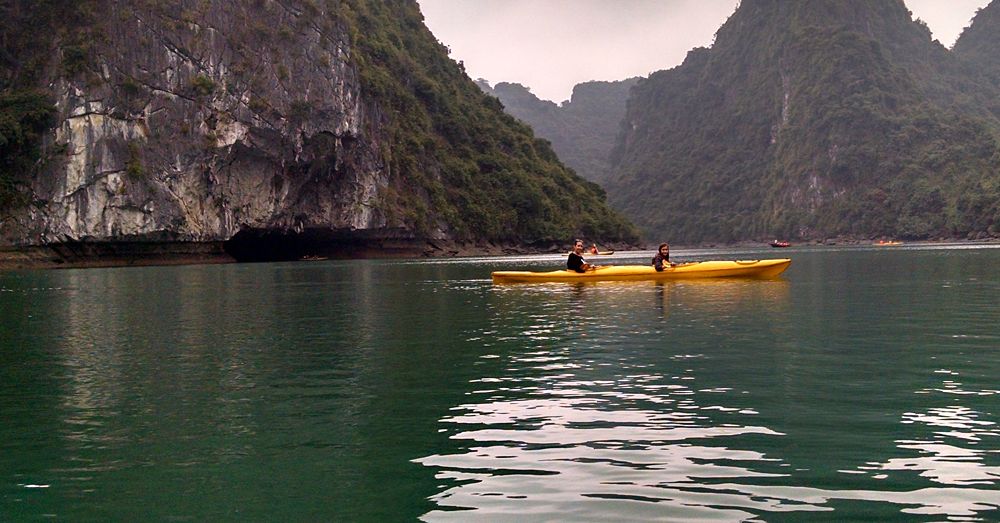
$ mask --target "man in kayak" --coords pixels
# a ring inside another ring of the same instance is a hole
[[[662,272],[665,267],[673,267],[677,264],[669,261],[669,247],[668,243],[663,243],[659,245],[657,254],[653,258],[651,262],[657,272]]]
[[[575,240],[573,251],[569,253],[567,261],[567,269],[580,273],[583,273],[596,267],[586,262],[583,257],[584,245],[582,240]]]

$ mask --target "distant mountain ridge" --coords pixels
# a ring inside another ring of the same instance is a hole
[[[692,50],[681,66],[653,74],[633,87],[619,141],[611,157],[613,173],[605,185],[611,202],[641,227],[647,239],[666,239],[686,243],[758,239],[897,236],[911,239],[1000,236],[1000,86],[982,70],[995,66],[1000,50],[997,46],[997,0],[981,12],[951,53],[933,40],[925,24],[913,21],[902,0],[816,0],[805,2],[746,0],[719,30],[712,48]]]
[[[584,178],[597,183],[604,183],[610,172],[609,154],[614,145],[625,110],[630,89],[639,81],[638,77],[619,81],[594,81],[582,83],[575,86],[570,100],[558,105],[550,101],[540,99],[520,84],[501,82],[492,87],[484,80],[478,80],[477,84],[485,91],[499,98],[507,113],[531,125],[537,135],[550,141],[560,159]]]

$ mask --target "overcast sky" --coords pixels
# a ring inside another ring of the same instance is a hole
[[[711,45],[715,32],[735,10],[739,0],[418,0],[428,26],[439,40],[450,48],[452,58],[462,62],[471,78],[486,78],[492,85],[503,80],[527,85],[538,97],[559,102],[569,98],[575,84],[591,80],[618,80],[634,76],[645,76],[656,70],[668,69],[680,64],[688,51],[694,47]],[[949,48],[978,10],[991,0],[904,0],[915,17],[924,20],[938,40]]]

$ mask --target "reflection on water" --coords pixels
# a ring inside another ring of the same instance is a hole
[[[884,418],[882,414],[823,407],[830,400],[805,380],[792,376],[803,366],[821,365],[825,356],[805,364],[831,340],[812,337],[813,332],[834,333],[841,327],[819,323],[807,330],[808,342],[798,344],[803,328],[789,317],[817,303],[792,296],[792,281],[724,280],[504,286],[495,289],[493,326],[469,339],[490,348],[479,368],[491,371],[470,381],[469,399],[438,420],[461,451],[429,455],[415,461],[436,470],[436,477],[447,485],[434,499],[438,508],[423,515],[426,521],[506,520],[579,521],[700,519],[738,521],[786,514],[793,519],[836,513],[832,520],[907,518],[989,519],[1000,509],[998,453],[996,414],[954,404]],[[850,321],[846,342],[894,345],[878,307],[909,307],[906,301],[873,303],[876,311],[841,310],[822,290],[819,305],[833,308],[829,322]],[[909,394],[997,396],[996,389],[962,390],[952,378],[933,386],[894,392],[886,398]],[[784,394],[810,406],[808,412],[792,415],[785,399],[773,395]],[[874,382],[862,381],[851,388],[872,390]],[[830,470],[823,467],[840,461],[854,464]],[[849,383],[860,378],[846,374],[839,377]],[[839,439],[838,445],[824,445],[829,438]],[[826,433],[811,441],[816,430]]]
[[[431,456],[419,462],[442,469],[437,477],[459,483],[434,499],[443,507],[479,509],[474,519],[501,519],[518,515],[540,520],[614,520],[627,513],[630,520],[663,518],[665,506],[673,518],[719,517],[712,505],[729,505],[721,512],[734,519],[751,515],[738,509],[749,507],[777,509],[775,500],[733,499],[732,494],[682,491],[685,484],[700,485],[723,478],[782,477],[778,461],[752,449],[727,448],[726,444],[741,434],[780,438],[781,434],[755,424],[753,409],[727,407],[722,399],[731,389],[696,390],[689,375],[669,376],[645,374],[643,366],[615,365],[613,371],[575,358],[570,354],[529,353],[510,362],[512,374],[536,368],[537,376],[518,379],[495,377],[479,379],[485,387],[474,392],[483,402],[456,406],[456,414],[441,420],[463,428],[451,437],[468,442],[467,453]],[[425,516],[428,520],[469,520],[466,513],[437,511]],[[758,463],[769,463],[765,470],[753,470]]]
[[[424,515],[428,521],[468,521],[470,516],[463,510],[476,509],[473,519],[498,520],[515,517],[533,520],[616,520],[626,513],[629,520],[745,520],[762,513],[831,511],[833,501],[876,502],[898,504],[900,513],[960,517],[1000,509],[1000,499],[995,488],[1000,468],[984,464],[988,453],[996,453],[996,440],[983,451],[931,441],[898,440],[898,448],[919,456],[858,465],[857,471],[839,471],[846,474],[869,473],[876,480],[885,480],[889,471],[916,473],[942,486],[903,491],[811,488],[795,480],[796,473],[778,452],[786,435],[757,424],[755,410],[729,404],[732,388],[697,389],[688,376],[641,375],[641,369],[619,368],[615,378],[597,381],[580,378],[594,368],[570,363],[572,357],[547,357],[534,379],[486,378],[477,381],[490,386],[473,391],[482,402],[459,405],[440,422],[461,428],[451,437],[468,445],[465,453],[424,457],[418,462],[439,469],[438,478],[456,484],[434,498],[442,509]],[[998,436],[995,423],[978,420],[969,409],[956,407],[920,416],[908,412],[900,423],[921,423],[949,429],[940,436],[978,441]],[[512,361],[512,373],[539,361],[539,354],[530,354],[522,361]],[[768,454],[753,450],[761,445],[775,450]],[[987,489],[948,488],[983,484]],[[555,359],[564,360],[566,365],[553,365]]]
[[[789,288],[787,280],[781,279],[765,280],[743,279],[709,279],[672,282],[654,282],[660,301],[659,306],[664,316],[670,315],[671,310],[682,311],[694,310],[716,314],[732,314],[736,309],[759,308],[776,313],[778,308],[787,306]]]

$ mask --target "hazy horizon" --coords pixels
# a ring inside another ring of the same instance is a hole
[[[450,48],[452,59],[463,62],[470,77],[487,79],[493,86],[500,81],[523,84],[540,98],[557,102],[567,100],[576,84],[592,80],[611,81],[640,76],[679,65],[690,49],[712,45],[716,31],[735,10],[739,0],[525,0],[418,0],[427,25],[439,40]],[[949,49],[979,8],[989,5],[989,0],[904,0],[914,17],[925,21],[937,40]]]

